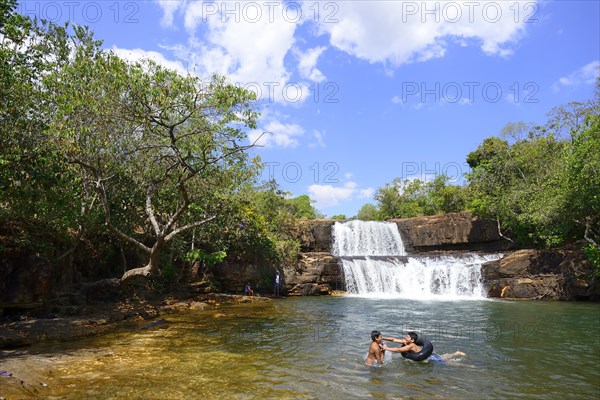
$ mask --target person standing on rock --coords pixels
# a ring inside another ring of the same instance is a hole
[[[280,277],[278,272],[276,272],[275,280],[274,285],[274,293],[275,295],[279,295],[280,291]]]

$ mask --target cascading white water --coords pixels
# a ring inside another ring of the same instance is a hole
[[[353,220],[345,223],[335,223],[333,227],[333,254],[337,256],[402,256],[406,254],[400,234],[395,223]]]
[[[347,293],[372,297],[401,297],[427,299],[432,298],[485,298],[481,280],[481,264],[487,261],[498,259],[501,255],[486,255],[474,254],[450,255],[433,257],[429,256],[407,256],[396,223],[351,221],[344,223],[335,223],[333,227],[333,254],[341,259],[344,271]]]

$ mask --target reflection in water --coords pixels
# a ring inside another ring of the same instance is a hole
[[[25,351],[3,352],[2,369],[10,370],[17,376],[35,376],[48,386],[39,389],[39,398],[98,399],[207,399],[386,398],[408,397],[417,399],[442,398],[597,398],[600,382],[600,308],[597,304],[472,301],[419,301],[396,299],[381,300],[345,297],[331,298],[291,298],[272,302],[226,306],[217,310],[166,316],[167,324],[152,330],[131,329],[86,341],[33,347]],[[463,350],[467,355],[464,366],[447,366],[431,363],[413,363],[395,354],[380,368],[370,368],[363,365],[372,329],[380,329],[385,335],[400,337],[409,329],[415,329],[433,341],[437,354]]]

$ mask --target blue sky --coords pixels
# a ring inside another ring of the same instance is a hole
[[[106,1],[22,1],[19,12],[59,22],[67,20],[90,26],[105,45],[126,59],[150,58],[168,67],[205,78],[216,72],[261,94],[259,130],[248,133],[252,140],[264,132],[255,151],[266,165],[262,178],[274,178],[294,196],[308,194],[323,214],[354,216],[363,204],[372,202],[376,190],[395,179],[430,178],[442,172],[460,181],[467,168],[464,158],[489,136],[498,135],[505,123],[518,121],[544,123],[551,108],[572,101],[590,99],[600,68],[600,1],[291,1],[190,1],[186,0]]]

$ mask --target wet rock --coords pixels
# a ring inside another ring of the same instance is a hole
[[[166,320],[161,318],[161,319],[152,322],[145,325],[140,328],[142,330],[150,329],[162,326],[168,323],[167,322]]]

